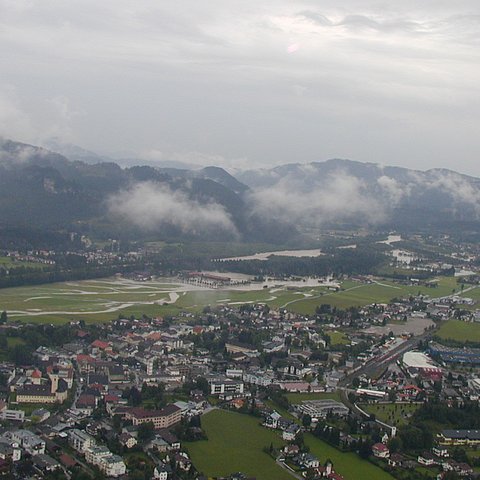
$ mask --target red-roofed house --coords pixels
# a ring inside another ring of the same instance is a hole
[[[95,340],[91,345],[92,348],[95,348],[101,350],[107,350],[109,347],[110,349],[110,344],[107,342],[106,342],[99,340]]]
[[[377,458],[388,458],[390,454],[388,447],[385,444],[381,443],[377,443],[372,446],[372,451],[373,455]]]
[[[79,369],[82,374],[87,374],[94,371],[95,369],[95,359],[89,355],[79,354],[76,358],[77,363]]]
[[[79,397],[76,404],[78,410],[80,410],[88,414],[90,414],[96,407],[98,403],[98,400],[96,396],[88,394],[82,393]]]

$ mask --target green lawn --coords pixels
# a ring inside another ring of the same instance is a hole
[[[328,458],[332,461],[335,471],[344,476],[345,480],[393,480],[393,477],[378,467],[365,460],[362,460],[359,456],[354,453],[344,453],[329,445],[325,442],[317,438],[311,434],[305,434],[305,442],[310,448],[310,452],[319,458],[322,465]]]
[[[280,290],[277,295],[272,295],[267,288],[254,291],[238,291],[206,290],[185,291],[185,286],[181,284],[164,283],[156,281],[142,283],[116,278],[107,278],[98,280],[76,281],[25,287],[0,289],[0,310],[7,310],[10,319],[33,322],[58,324],[81,319],[91,323],[111,321],[121,315],[125,316],[145,314],[151,316],[179,315],[182,311],[195,313],[199,312],[207,305],[215,306],[224,303],[228,304],[259,303],[270,301],[276,301],[283,304],[291,297],[291,292]],[[178,298],[171,302],[170,294],[177,294]]]
[[[8,348],[12,348],[18,345],[23,345],[26,343],[22,338],[18,337],[7,337],[7,344]]]
[[[267,429],[259,425],[260,419],[246,415],[222,410],[215,410],[202,417],[202,425],[208,437],[208,441],[201,441],[184,444],[188,451],[197,470],[208,476],[219,476],[226,475],[240,471],[249,475],[254,476],[259,480],[291,480],[292,478],[289,474],[280,468],[270,456],[262,451],[263,447],[268,446],[272,443],[279,448],[283,443],[278,433]]]
[[[471,341],[472,342],[480,342],[480,323],[469,323],[457,320],[450,320],[442,324],[441,328],[438,330],[437,334],[440,338],[447,339],[455,340],[461,342]]]
[[[455,279],[448,277],[440,278],[438,288],[403,286],[387,280],[380,280],[376,283],[365,284],[360,282],[346,281],[342,283],[342,290],[338,292],[332,291],[323,286],[311,286],[292,289],[284,287],[264,289],[259,285],[257,290],[250,291],[230,290],[206,290],[186,291],[185,285],[169,283],[161,280],[142,283],[119,278],[112,278],[84,281],[73,281],[35,286],[0,289],[0,310],[6,310],[11,320],[58,324],[82,319],[90,323],[111,321],[119,316],[140,316],[144,314],[151,316],[171,316],[185,312],[198,313],[207,305],[214,306],[222,304],[237,305],[245,303],[265,303],[274,308],[283,308],[303,314],[313,314],[317,306],[327,303],[340,308],[365,305],[372,303],[385,303],[396,297],[402,297],[421,292],[436,296],[447,294],[456,286]],[[333,343],[343,343],[347,341],[343,334],[334,334]],[[171,295],[178,295],[173,300]]]
[[[208,476],[215,476],[226,475],[238,471],[254,476],[259,480],[282,480],[293,479],[290,475],[275,464],[273,459],[263,452],[262,448],[272,443],[276,446],[281,446],[283,442],[278,432],[271,431],[259,425],[259,419],[249,416],[221,410],[216,410],[202,416],[202,425],[208,437],[208,441],[193,442],[185,444],[197,469]],[[305,442],[310,448],[312,453],[318,457],[323,464],[329,458],[334,464],[335,470],[344,475],[346,480],[357,480],[361,479],[376,480],[393,480],[390,475],[353,453],[343,453],[310,434],[305,434]]]
[[[461,293],[461,296],[465,297],[470,298],[478,302],[480,301],[480,287],[478,286],[471,290],[464,292],[466,293]],[[470,286],[466,284],[465,289],[470,288]],[[458,291],[461,292],[461,289]]]
[[[10,257],[8,257],[0,256],[0,268],[12,268],[24,266],[23,267],[39,268],[43,268],[44,264],[40,263],[21,261],[15,261]]]
[[[392,298],[414,295],[419,293],[433,297],[437,297],[451,294],[453,289],[459,290],[459,287],[454,277],[442,277],[438,279],[438,287],[414,286],[402,285],[389,280],[378,280],[374,283],[365,284],[358,282],[347,281],[342,283],[342,290],[336,292],[323,290],[316,295],[296,302],[288,306],[293,311],[303,314],[313,314],[316,307],[322,304],[328,304],[343,309],[354,306],[362,306],[373,303],[386,303],[390,302]]]
[[[367,404],[361,405],[361,408],[368,413],[375,415],[377,419],[390,425],[397,426],[406,424],[411,416],[421,405],[417,404],[408,404],[396,403],[398,404],[391,403],[385,404]]]
[[[351,343],[350,342],[347,336],[344,332],[335,331],[331,330],[333,331],[326,331],[325,333],[330,337],[331,345],[348,345]]]

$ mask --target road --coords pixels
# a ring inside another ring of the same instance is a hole
[[[285,465],[284,462],[280,461],[279,458],[281,457],[277,457],[276,460],[276,464],[279,466],[289,474],[298,480],[306,480],[301,475],[297,474]]]

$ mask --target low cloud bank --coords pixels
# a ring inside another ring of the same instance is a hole
[[[250,200],[257,213],[268,215],[288,221],[298,221],[316,225],[331,221],[346,221],[361,218],[368,223],[377,223],[385,219],[386,212],[381,202],[370,194],[364,182],[357,178],[342,171],[338,171],[331,174],[317,186],[306,188],[304,183],[287,176],[283,178],[273,186],[259,190],[251,194]]]
[[[109,210],[111,214],[147,231],[153,231],[164,225],[172,225],[180,229],[185,233],[199,233],[211,230],[220,230],[231,233],[236,235],[236,229],[227,211],[217,203],[202,204],[189,198],[184,192],[171,190],[168,186],[160,185],[149,182],[135,184],[129,189],[111,196],[108,201]]]

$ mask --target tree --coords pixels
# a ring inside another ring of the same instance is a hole
[[[370,442],[367,440],[363,441],[362,441],[359,446],[359,452],[358,452],[361,458],[365,459],[369,457],[372,451]]]
[[[456,447],[453,452],[452,454],[452,458],[456,461],[462,463],[468,463],[469,460],[465,450],[462,448]]]
[[[129,392],[128,395],[128,404],[131,406],[135,406],[133,407],[140,405],[142,402],[142,395],[136,387],[132,387]]]
[[[201,428],[201,419],[200,415],[195,415],[191,417],[189,426],[191,427]]]
[[[152,438],[154,434],[155,427],[153,423],[154,422],[146,422],[148,423],[143,423],[139,425],[138,432],[138,439],[142,442],[146,442]]]
[[[196,387],[204,393],[204,395],[208,395],[210,392],[210,390],[208,382],[206,378],[204,377],[198,377],[196,383]]]
[[[0,315],[0,324],[6,324],[8,320],[7,316],[7,312],[6,311],[2,311],[2,313]]]
[[[305,414],[304,416],[303,414],[302,423],[305,428],[306,428],[310,427],[312,420],[311,416],[307,414]]]
[[[390,439],[388,443],[388,447],[391,453],[395,453],[400,451],[402,448],[402,442],[400,438],[398,437],[394,437]]]
[[[32,363],[33,359],[31,351],[27,346],[23,345],[16,345],[11,351],[10,349],[8,355],[9,359],[15,363],[15,365],[27,365]]]
[[[453,471],[449,471],[444,475],[443,480],[457,480],[460,478],[458,474],[457,473]]]

